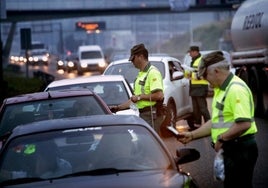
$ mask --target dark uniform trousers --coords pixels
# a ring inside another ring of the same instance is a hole
[[[257,160],[258,154],[258,150],[254,134],[250,135],[247,135],[224,143],[223,146],[224,153],[223,154],[224,157],[225,173],[224,187],[227,188],[235,188],[240,187],[247,188],[251,188],[254,186],[252,185],[253,171]]]
[[[164,115],[156,115],[156,111],[154,109],[154,107],[151,113],[151,110],[141,112],[140,110],[140,117],[146,121],[149,125],[151,125],[158,134],[160,133],[160,128],[162,123],[164,119]]]
[[[204,122],[206,122],[211,119],[206,99],[208,91],[208,85],[195,85],[191,84],[190,89],[190,96],[192,97],[193,111],[194,120],[191,120],[196,124],[202,124],[202,117],[204,118]]]

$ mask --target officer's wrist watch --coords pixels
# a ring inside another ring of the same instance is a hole
[[[137,98],[138,101],[142,99],[141,98],[139,94]]]

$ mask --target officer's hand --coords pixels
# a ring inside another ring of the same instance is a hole
[[[222,147],[223,143],[222,143],[218,141],[215,143],[215,144],[214,148],[217,153]]]
[[[193,140],[193,137],[191,132],[181,132],[183,133],[179,133],[178,137],[177,135],[177,140],[182,143],[185,144],[186,144]]]
[[[112,113],[116,113],[119,109],[118,106],[109,106],[109,110],[110,109]]]
[[[134,95],[132,97],[131,95],[131,100],[134,104],[135,103],[138,101],[139,96]]]

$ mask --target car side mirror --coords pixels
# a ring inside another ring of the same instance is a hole
[[[178,80],[184,78],[184,76],[183,72],[178,71],[174,71],[176,72],[173,72],[172,76],[172,80]]]
[[[194,161],[199,159],[200,157],[200,152],[193,148],[179,148],[181,149],[177,149],[176,152],[177,159],[176,160],[177,165],[178,165]]]

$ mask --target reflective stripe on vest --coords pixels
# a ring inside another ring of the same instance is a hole
[[[141,93],[144,94],[145,94],[145,90],[144,87],[148,76],[150,72],[154,67],[152,66],[150,66],[149,70],[148,70],[146,75],[143,80],[143,83],[145,84],[141,85]]]
[[[232,122],[224,122],[224,118],[223,113],[225,99],[232,85],[239,85],[247,89],[250,94],[250,91],[248,87],[243,83],[234,81],[235,82],[231,82],[225,92],[222,100],[221,103],[217,104],[218,106],[219,111],[218,116],[218,122],[212,122],[211,136],[214,143],[216,143],[218,136],[223,133],[227,131],[234,123],[234,121]],[[256,133],[257,130],[254,118],[253,116],[251,119],[251,125],[249,129],[243,134],[240,136],[244,136],[244,135]],[[250,103],[250,109],[251,113],[253,109],[254,108],[251,102]],[[250,99],[249,101],[252,101],[251,96],[252,95],[249,95]]]
[[[208,85],[208,82],[206,80],[202,79],[197,79],[197,72],[199,64],[201,60],[202,56],[201,56],[195,60],[192,66],[195,70],[196,71],[192,72],[191,77],[191,84],[196,85]]]
[[[144,77],[142,81],[139,81],[139,85],[141,86],[140,90],[141,94],[146,94],[145,91],[145,87],[147,79],[147,78],[149,75],[150,71],[154,69],[157,70],[157,68],[152,65],[151,65],[147,71],[145,76]],[[138,100],[136,104],[139,109],[150,106],[154,106],[156,103],[156,101],[144,100],[140,100],[139,102]],[[136,91],[135,84],[134,82],[134,91]],[[149,94],[151,93],[146,93]]]

